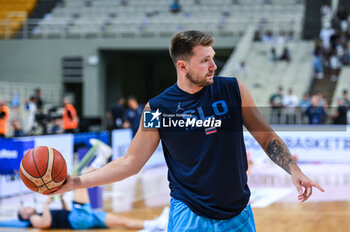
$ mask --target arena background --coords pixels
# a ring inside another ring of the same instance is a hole
[[[16,218],[16,209],[23,205],[32,205],[40,209],[44,196],[30,192],[20,181],[17,172],[20,160],[26,150],[35,146],[43,145],[55,147],[65,156],[70,171],[91,146],[87,140],[97,138],[113,146],[113,159],[124,154],[131,140],[131,130],[127,128],[115,130],[109,126],[106,116],[118,98],[134,95],[141,105],[176,82],[176,72],[168,52],[170,38],[177,31],[192,29],[208,32],[215,37],[217,75],[236,77],[246,84],[260,110],[276,131],[286,142],[304,172],[326,189],[325,193],[315,191],[307,203],[297,203],[297,194],[287,174],[268,159],[249,133],[245,133],[246,146],[251,162],[249,184],[252,190],[252,205],[258,231],[350,231],[349,203],[350,189],[350,133],[347,124],[333,125],[335,115],[339,107],[338,99],[342,98],[343,90],[350,87],[349,68],[350,58],[348,14],[338,12],[341,5],[350,13],[350,2],[345,0],[320,1],[322,0],[148,0],[0,0],[0,97],[10,109],[7,138],[0,141],[0,222]],[[153,218],[169,203],[167,172],[160,147],[139,174],[121,182],[91,190],[91,197],[95,207],[142,219]],[[80,127],[77,133],[48,135],[45,126],[49,129],[62,112],[62,101],[67,95],[77,109],[80,120]],[[325,108],[328,116],[320,125],[308,125],[308,121],[297,108],[305,92],[314,95],[319,91],[327,104]],[[28,114],[26,102],[38,87],[41,91],[41,95],[44,105],[41,116],[37,116],[34,130],[23,137],[13,137],[12,120],[18,120],[25,131]],[[281,85],[285,97],[290,87],[298,99],[298,105],[286,106],[279,121],[271,115],[270,98]],[[287,108],[295,108],[296,121],[289,125],[287,120]],[[0,228],[0,231],[18,231],[19,229]],[[282,58],[284,48],[288,49],[287,57]],[[72,194],[66,194],[65,199],[72,199]],[[121,227],[114,231],[124,231]]]

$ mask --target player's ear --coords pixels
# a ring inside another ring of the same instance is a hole
[[[187,72],[188,68],[187,62],[184,60],[178,60],[177,63],[177,69],[178,71]]]

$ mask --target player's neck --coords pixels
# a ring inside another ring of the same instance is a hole
[[[182,90],[190,94],[194,94],[198,92],[202,89],[203,89],[203,86],[199,86],[193,83],[185,77],[182,77],[178,76],[177,81],[177,86]]]

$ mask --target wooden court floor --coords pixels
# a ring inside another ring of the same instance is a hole
[[[310,203],[275,203],[265,208],[253,208],[257,231],[260,232],[350,232],[350,202],[312,202]],[[128,212],[120,213],[123,215],[143,219],[150,219],[155,217],[161,213],[163,207],[151,208],[147,208],[140,205],[141,206],[134,205],[136,206],[134,210]],[[107,230],[84,230],[90,232],[105,232],[109,231],[120,232],[130,232],[135,230],[127,230],[120,228],[115,228]],[[32,229],[28,229],[23,231],[39,232],[41,230]],[[49,230],[53,232],[62,232],[63,230]],[[199,228],[198,231],[206,231],[205,228]],[[73,230],[65,230],[70,232]]]

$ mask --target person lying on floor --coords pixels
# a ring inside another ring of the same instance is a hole
[[[92,209],[87,189],[78,189],[74,191],[74,197],[72,206],[72,210],[67,210],[66,204],[61,194],[60,198],[62,203],[62,210],[51,210],[49,206],[53,198],[49,198],[44,205],[43,212],[39,214],[34,207],[23,207],[19,209],[18,214],[19,221],[28,221],[30,227],[42,229],[81,229],[104,228],[123,227],[127,229],[136,229],[155,230],[159,231],[166,230],[169,212],[169,208],[166,206],[160,216],[153,220],[143,220],[135,219],[102,211]],[[92,172],[106,164],[112,153],[112,151],[110,147],[100,141],[94,140],[90,141],[94,146],[98,141],[99,144],[96,151],[97,156],[85,173]]]

